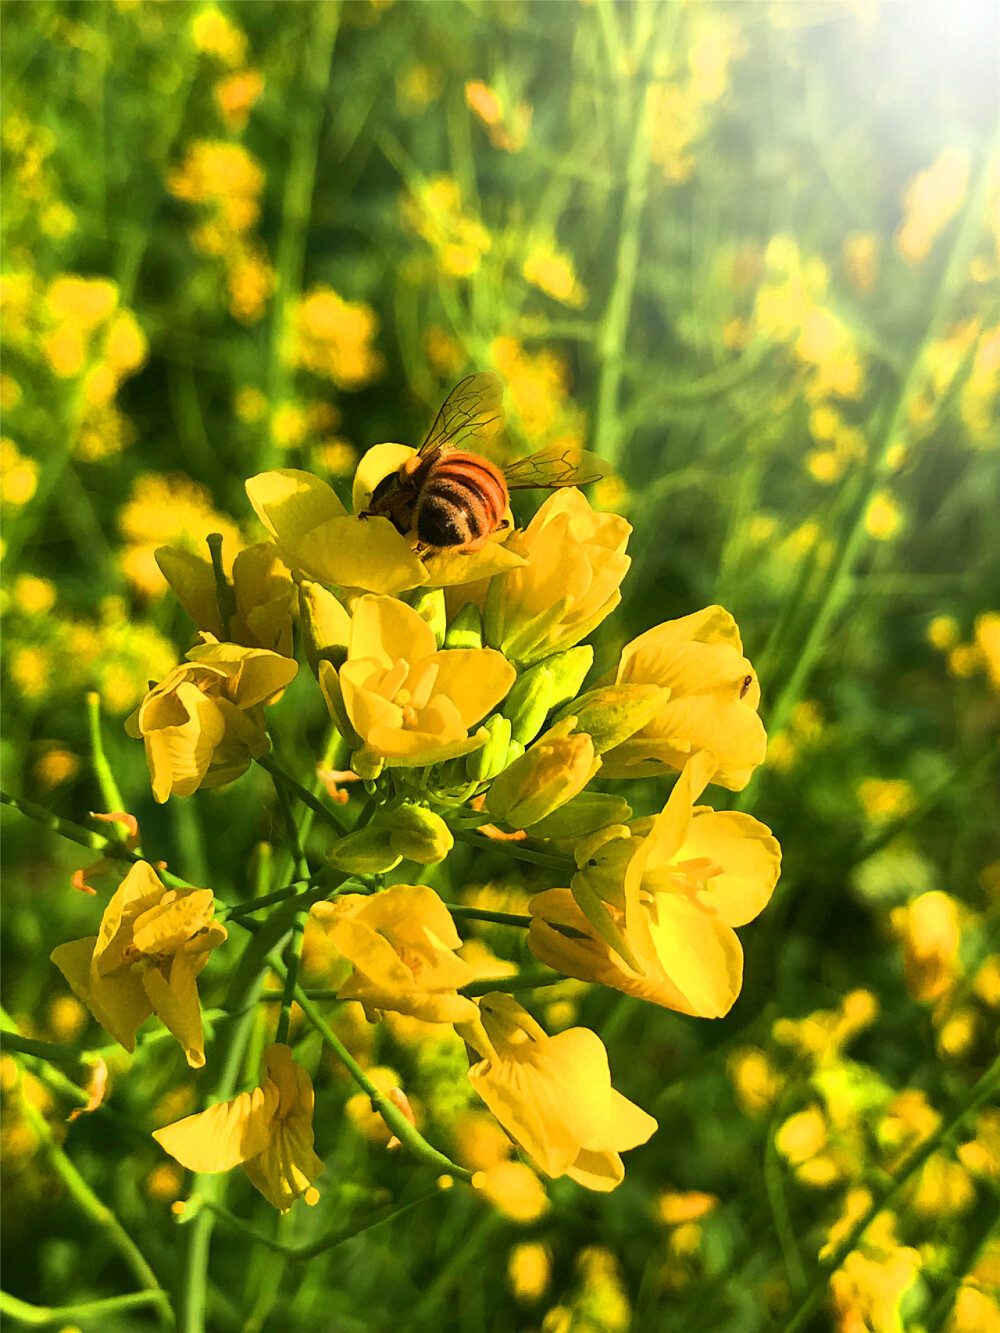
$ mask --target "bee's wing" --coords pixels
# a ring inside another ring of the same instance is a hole
[[[570,447],[557,445],[512,462],[503,468],[503,474],[509,490],[533,488],[553,489],[576,485],[588,485],[610,475],[612,471],[610,466],[594,454]]]
[[[504,424],[502,401],[503,388],[500,379],[491,372],[482,372],[464,378],[450,393],[438,413],[419,451],[420,455],[425,455],[445,447],[458,447],[480,452],[494,439]]]

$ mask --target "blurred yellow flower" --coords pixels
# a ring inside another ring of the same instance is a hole
[[[647,1141],[657,1127],[655,1120],[612,1088],[605,1048],[595,1033],[583,1028],[573,1028],[550,1037],[513,998],[501,993],[482,998],[478,1022],[461,1026],[460,1033],[481,1058],[468,1071],[473,1087],[510,1135],[547,1176],[567,1175],[586,1188],[602,1191],[613,1189],[625,1176],[619,1153]]]
[[[527,281],[548,295],[573,309],[582,309],[587,300],[587,294],[577,278],[572,258],[569,254],[557,248],[553,241],[538,242],[530,248],[522,266],[522,274]]]
[[[240,1164],[255,1188],[278,1210],[285,1213],[300,1196],[319,1198],[309,1187],[326,1167],[314,1150],[313,1114],[315,1094],[307,1071],[293,1059],[289,1046],[273,1042],[263,1052],[261,1081],[258,1088],[153,1132],[160,1145],[187,1169],[200,1173],[224,1172]]]
[[[688,758],[705,750],[714,754],[718,766],[711,781],[737,791],[743,788],[766,755],[767,737],[758,713],[760,689],[753,667],[743,655],[740,634],[732,615],[717,605],[653,628],[626,646],[613,679],[618,684],[650,684],[669,688],[672,694],[655,718],[626,740],[603,754],[604,777],[628,778],[654,775],[683,767]]]
[[[443,271],[451,277],[468,277],[479,268],[482,258],[491,248],[491,237],[480,221],[464,209],[459,184],[453,177],[438,175],[424,182],[412,193],[404,197],[402,207],[403,219],[431,246]]]
[[[250,112],[264,89],[264,77],[258,70],[246,69],[230,75],[219,81],[213,89],[213,96],[219,111],[228,128],[240,132],[246,125]]]
[[[1000,612],[988,611],[977,616],[974,625],[974,637],[976,646],[979,652],[983,668],[993,689],[1000,693]]]
[[[513,1221],[525,1224],[536,1222],[549,1211],[550,1203],[545,1189],[535,1172],[524,1162],[503,1159],[474,1174],[472,1188],[488,1200],[506,1217]]]
[[[529,947],[539,960],[570,976],[604,984],[668,1008],[703,1017],[719,1017],[728,1012],[739,993],[742,979],[742,950],[733,928],[752,920],[768,903],[780,870],[780,847],[764,824],[741,812],[718,812],[694,805],[711,774],[711,759],[703,756],[688,761],[660,814],[655,817],[644,836],[610,838],[603,848],[607,861],[596,855],[594,838],[578,846],[576,856],[581,867],[570,890],[552,889],[532,897]],[[595,897],[602,898],[633,956],[629,962],[600,932],[590,913],[582,908]]]
[[[476,80],[467,82],[464,90],[467,105],[486,127],[491,144],[501,150],[513,153],[521,151],[526,144],[532,117],[532,107],[522,102],[514,106],[506,106],[497,93],[484,82]]]
[[[127,1051],[134,1051],[136,1030],[154,1013],[184,1048],[188,1064],[197,1068],[205,1063],[201,1015],[196,980],[212,950],[228,938],[225,927],[215,921],[213,895],[211,889],[167,889],[147,862],[134,864],[105,908],[98,935],[58,946],[51,956],[77,996],[86,1004],[96,1019]]]
[[[340,701],[368,759],[394,766],[421,766],[475,750],[484,743],[487,734],[481,727],[471,738],[467,733],[508,693],[517,675],[502,654],[491,649],[437,650],[434,632],[414,609],[390,597],[362,596],[356,604],[351,622],[347,658],[338,673],[328,661],[320,664],[320,684],[336,718]]]
[[[360,1000],[371,1022],[377,1020],[379,1011],[389,1010],[436,1023],[470,1022],[475,1016],[475,1003],[456,992],[474,979],[473,970],[453,952],[462,944],[447,907],[433,889],[422,885],[398,884],[374,895],[346,894],[331,902],[316,903],[311,912],[322,924],[339,953],[353,964],[353,972],[339,990],[339,998]]]
[[[842,249],[845,268],[852,283],[862,295],[867,295],[875,285],[878,278],[880,262],[880,244],[878,234],[871,232],[853,232],[845,238]]]
[[[125,724],[129,735],[144,740],[155,800],[163,804],[171,794],[185,797],[201,787],[220,786],[242,775],[254,760],[271,749],[264,727],[263,705],[273,700],[295,676],[298,663],[277,653],[211,641],[211,636],[202,636],[209,641],[187,653],[189,663],[180,665],[149,692]]]
[[[947,615],[935,616],[929,623],[926,632],[926,638],[931,645],[940,651],[945,651],[953,647],[959,641],[960,629],[958,622],[953,616]]]
[[[912,1248],[897,1248],[882,1256],[870,1257],[858,1249],[850,1253],[841,1268],[831,1275],[830,1288],[837,1333],[859,1333],[863,1330],[884,1330],[888,1333],[901,1333],[904,1327],[900,1311],[902,1301],[919,1276],[922,1263],[919,1253]]]
[[[889,541],[897,536],[903,527],[903,516],[900,507],[890,493],[883,491],[875,495],[869,504],[865,518],[865,525],[867,533],[876,540]]]
[[[857,788],[858,797],[867,816],[874,822],[899,819],[909,813],[916,807],[917,801],[912,786],[904,779],[884,779],[870,778],[862,781]]]
[[[76,755],[67,750],[57,747],[48,749],[36,760],[32,768],[32,777],[42,786],[50,790],[72,779],[79,772],[80,762]]]
[[[700,1219],[715,1209],[719,1201],[714,1195],[698,1191],[678,1192],[666,1190],[660,1193],[654,1206],[656,1219],[669,1227]]]
[[[525,530],[516,532],[505,544],[506,550],[522,557],[527,563],[493,579],[484,607],[485,638],[523,666],[578,643],[609,615],[621,600],[619,586],[631,563],[625,549],[632,527],[619,515],[595,513],[581,491],[571,487],[555,492],[545,501]]]
[[[136,478],[128,498],[118,515],[118,527],[125,544],[120,559],[126,579],[136,591],[148,598],[162,595],[168,587],[156,561],[156,549],[162,546],[181,546],[192,551],[206,551],[205,540],[210,533],[219,532],[223,538],[223,562],[228,568],[244,543],[238,528],[230,519],[216,510],[208,489],[182,474],[145,473]]]
[[[540,1241],[528,1241],[513,1246],[508,1256],[507,1267],[508,1282],[516,1299],[525,1303],[532,1303],[539,1300],[549,1286],[552,1268],[552,1259],[548,1248]]]
[[[916,898],[904,908],[895,909],[891,918],[893,926],[902,943],[907,986],[914,998],[923,1001],[935,1000],[948,991],[960,974],[959,951],[961,932],[957,901],[941,891],[931,891]]]
[[[6,436],[0,439],[0,497],[5,505],[18,508],[28,503],[34,495],[37,486],[39,467],[37,461],[21,454],[13,440]]]
[[[749,1047],[734,1050],[727,1061],[727,1071],[739,1104],[745,1113],[751,1115],[760,1114],[770,1109],[776,1102],[784,1087],[784,1080],[765,1052],[759,1048]]]
[[[241,29],[216,6],[212,5],[198,11],[191,21],[191,33],[193,42],[197,50],[215,58],[232,68],[245,62],[247,51],[247,39]]]
[[[341,388],[356,390],[378,378],[383,369],[383,359],[373,346],[378,329],[378,321],[373,309],[362,302],[345,301],[329,286],[314,286],[300,297],[291,310],[291,336],[286,355],[291,364],[331,380]]]
[[[963,148],[952,146],[943,150],[928,169],[916,176],[908,185],[902,199],[903,219],[894,239],[896,249],[909,264],[921,264],[928,256],[937,237],[959,211],[965,199],[969,179],[970,165],[968,152]]]

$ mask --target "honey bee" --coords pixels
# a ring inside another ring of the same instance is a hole
[[[412,540],[419,555],[441,549],[471,553],[483,548],[491,536],[510,525],[506,517],[510,490],[537,488],[550,489],[593,483],[608,474],[608,469],[595,455],[556,446],[501,466],[464,445],[489,446],[503,427],[502,383],[492,372],[482,372],[463,379],[448,395],[419,450],[397,470],[378,482],[361,517],[383,516],[389,518],[399,532]]]

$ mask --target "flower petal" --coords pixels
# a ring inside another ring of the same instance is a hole
[[[278,1107],[278,1091],[269,1079],[264,1085],[153,1132],[153,1136],[169,1154],[187,1169],[200,1173],[219,1172],[229,1170],[264,1151],[270,1138],[272,1121]]]
[[[358,658],[374,659],[386,669],[402,659],[413,664],[434,654],[437,646],[433,631],[416,610],[393,597],[368,595],[360,598],[355,605],[352,619],[349,656],[351,660]]]
[[[438,675],[434,688],[435,695],[443,694],[453,701],[458,710],[465,730],[479,721],[504,698],[516,681],[516,671],[500,652],[493,649],[452,649],[434,653],[431,659],[438,667]]]
[[[358,588],[380,594],[394,594],[425,584],[428,578],[427,572],[407,541],[386,517],[374,517],[363,519],[346,516],[328,520],[302,536],[291,550],[294,563],[307,574],[321,582],[344,588]]]
[[[306,533],[328,520],[342,516],[347,512],[332,487],[314,475],[298,469],[280,469],[256,475],[245,482],[246,492],[257,515],[279,546],[293,548]]]
[[[716,912],[731,927],[739,926],[754,919],[768,903],[780,873],[781,851],[778,843],[767,827],[746,813],[706,811],[697,811],[677,859],[708,857],[715,864],[723,867],[723,873],[712,878],[706,891],[700,895],[702,902]]]

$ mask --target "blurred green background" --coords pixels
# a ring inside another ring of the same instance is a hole
[[[626,1183],[605,1198],[556,1181],[547,1207],[507,1197],[496,1208],[461,1189],[299,1267],[217,1226],[207,1295],[211,1329],[738,1333],[782,1328],[969,1333],[1000,1328],[1000,1111],[988,1105],[940,1143],[829,1281],[819,1253],[848,1234],[906,1152],[942,1126],[997,1055],[1000,949],[1000,546],[997,76],[995,3],[478,2],[8,3],[3,5],[3,786],[78,822],[103,806],[88,747],[85,693],[100,692],[109,760],[149,852],[225,899],[246,891],[281,824],[264,775],[155,807],[141,750],[120,722],[191,642],[191,627],[159,577],[152,551],[222,531],[230,553],[258,536],[242,483],[264,467],[307,467],[348,491],[358,454],[382,439],[417,443],[447,390],[466,372],[493,368],[504,378],[513,449],[577,440],[616,465],[593,499],[635,525],[622,608],[597,633],[598,670],[648,626],[719,601],[735,614],[762,683],[770,762],[734,802],[770,824],[785,848],[785,870],[772,906],[746,932],[745,992],[726,1020],[700,1022],[569,981],[534,1006],[551,1032],[580,1021],[603,1035],[618,1088],[658,1117],[661,1132],[627,1157]],[[107,1052],[113,1089],[105,1108],[66,1125],[74,1091],[43,1061],[3,1055],[5,1287],[20,1300],[52,1307],[132,1291],[135,1281],[66,1181],[67,1157],[177,1294],[189,1270],[188,1235],[170,1210],[186,1186],[148,1131],[194,1108],[217,1068],[194,1080],[177,1048],[150,1035],[132,1060]],[[87,854],[4,808],[3,1006],[22,1035],[99,1050],[106,1042],[47,960],[54,945],[94,930],[95,903],[69,886]],[[411,1198],[427,1170],[388,1151],[345,1080],[303,1031],[299,1059],[317,1069],[317,1148],[328,1161],[321,1204],[282,1221],[282,1238],[299,1241],[386,1200]],[[462,1085],[463,1050],[426,1028],[370,1029],[344,1006],[337,1028],[372,1068],[391,1068],[417,1105],[425,1133],[471,1165],[497,1152]],[[544,881],[466,848],[442,872],[449,894],[517,910]],[[314,771],[323,723],[317,691],[301,678],[274,711],[279,756],[304,779]],[[228,1205],[262,1229],[275,1219],[240,1176]],[[474,932],[495,954],[520,961],[522,945],[506,927]],[[638,815],[659,808],[669,784],[645,782],[630,795]],[[205,973],[205,1006],[220,1003],[230,958]],[[155,1327],[139,1309],[102,1321],[110,1331]],[[268,1032],[263,1005],[246,1078]],[[326,961],[317,947],[306,958],[320,985]]]

